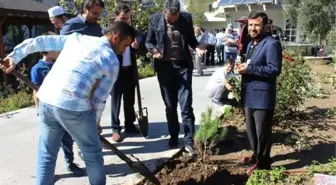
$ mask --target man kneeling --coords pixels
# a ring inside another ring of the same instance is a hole
[[[231,104],[233,98],[232,87],[229,82],[230,79],[234,76],[233,69],[234,65],[234,61],[233,60],[229,58],[226,62],[223,68],[218,69],[213,73],[208,82],[206,89],[208,96],[212,101],[213,103],[221,106],[227,104]]]

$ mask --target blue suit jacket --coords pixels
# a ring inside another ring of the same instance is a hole
[[[281,73],[282,61],[282,50],[281,45],[279,41],[270,36],[266,36],[258,43],[252,56],[247,70],[247,74],[242,75],[242,102],[244,106],[249,108],[269,110],[274,110],[276,101],[276,77]],[[250,42],[247,49],[247,53],[249,53],[252,42]]]
[[[148,32],[145,44],[148,50],[156,49],[163,55],[165,50],[164,45],[165,40],[166,42],[166,21],[163,13],[157,13],[150,16],[149,21]],[[178,18],[177,22],[178,28],[181,34],[183,48],[185,52],[185,57],[188,63],[189,68],[193,69],[193,64],[192,57],[190,53],[189,46],[194,49],[199,45],[198,41],[196,39],[193,26],[192,17],[190,13],[184,12],[180,12],[179,20]],[[154,60],[157,62],[157,59]]]

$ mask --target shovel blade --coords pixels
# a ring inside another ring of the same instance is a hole
[[[148,129],[149,125],[148,118],[148,111],[146,107],[141,110],[143,111],[139,111],[139,115],[138,113],[137,117],[140,129],[141,134],[146,138],[148,137]]]
[[[133,163],[132,165],[132,169],[136,172],[137,172],[143,176],[148,180],[154,184],[156,185],[160,185],[160,182],[159,181],[151,171],[142,163],[136,162],[138,163]]]
[[[141,134],[146,138],[148,137],[148,117],[146,116],[140,116],[142,117],[138,117],[138,121]]]
[[[120,159],[124,160],[127,164],[133,171],[138,173],[145,177],[146,179],[150,181],[154,184],[156,185],[160,185],[160,183],[153,173],[140,161],[139,162],[138,158],[136,162],[133,161],[122,152],[119,150],[112,144],[102,136],[100,136],[100,141],[103,143],[117,155]]]

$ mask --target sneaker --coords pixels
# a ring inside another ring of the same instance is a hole
[[[121,133],[113,133],[112,136],[112,140],[115,142],[119,142],[117,143],[122,142],[123,139],[122,138],[120,134]]]
[[[67,171],[70,172],[71,172],[76,176],[81,177],[79,176],[84,176],[85,174],[84,170],[83,170],[80,168],[79,168],[77,164],[73,163],[69,163],[68,165],[67,163]]]
[[[173,137],[171,136],[168,143],[169,147],[169,148],[173,149],[171,148],[176,148],[178,145],[178,137]]]
[[[195,157],[197,155],[196,152],[196,151],[193,145],[189,144],[186,144],[185,149],[185,151],[189,153],[190,156]]]
[[[84,161],[84,156],[82,152],[81,153],[81,149],[80,151],[79,149],[77,153],[81,160]]]

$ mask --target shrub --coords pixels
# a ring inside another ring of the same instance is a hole
[[[154,76],[155,74],[155,72],[152,66],[152,62],[151,59],[144,57],[139,57],[139,59],[137,61],[139,77],[139,79],[141,79]]]
[[[208,107],[206,111],[201,114],[200,126],[195,135],[196,145],[199,151],[200,151],[199,155],[202,156],[202,157],[204,161],[207,155],[216,144],[217,140],[223,140],[226,138],[227,134],[227,129],[221,127],[221,120],[219,117],[213,116],[213,112],[212,108]]]
[[[298,55],[293,52],[289,52],[285,51],[283,57],[282,70],[281,74],[277,77],[277,96],[275,114],[275,120],[282,121],[291,118],[302,104],[304,103],[307,97],[315,96],[316,92],[315,86],[313,85],[311,68],[306,64],[302,56]]]
[[[307,184],[309,181],[309,177],[305,175],[297,176],[299,175],[290,175],[286,172],[284,167],[275,167],[274,169],[273,167],[271,171],[263,170],[255,170],[252,175],[248,180],[246,184],[247,185],[298,185]]]
[[[234,77],[229,80],[229,84],[232,86],[234,97],[238,103],[239,102],[241,101],[241,77],[239,75],[235,75]]]
[[[327,38],[326,36],[327,44],[328,46],[332,48],[336,48],[336,28],[332,28],[328,33]],[[335,49],[334,51],[336,51]],[[336,62],[335,60],[334,62]]]
[[[15,93],[11,95],[6,98],[0,98],[0,113],[3,113],[16,110],[19,109],[29,106],[33,105],[33,101],[32,94],[28,93],[24,91],[20,91],[17,93]]]

